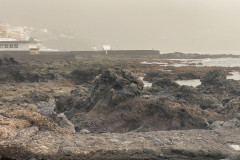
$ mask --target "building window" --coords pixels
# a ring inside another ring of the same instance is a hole
[[[18,48],[18,44],[14,44],[14,48]]]
[[[8,48],[8,44],[5,44],[5,48]]]
[[[3,48],[4,45],[2,44],[0,44],[0,48]]]
[[[9,44],[9,48],[13,48],[13,44]]]

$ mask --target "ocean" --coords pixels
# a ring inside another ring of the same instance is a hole
[[[171,66],[178,67],[187,66],[206,67],[215,67],[213,66],[220,67],[240,67],[240,58],[208,58],[204,59],[167,59],[170,60],[175,63],[170,64],[161,62],[145,62],[147,61],[141,62],[141,64],[146,65],[151,65],[151,64],[163,66]],[[191,86],[195,87],[201,84],[200,79],[193,79],[191,80],[177,80],[176,82],[180,85],[184,85]],[[227,79],[240,80],[240,72],[236,71],[233,69],[227,77]],[[146,87],[151,87],[151,83],[144,81],[143,82]]]

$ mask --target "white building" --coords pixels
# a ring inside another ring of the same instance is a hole
[[[3,39],[4,38],[0,39],[0,51],[30,51],[32,49],[39,49],[39,46],[37,41],[19,41],[12,39],[7,39],[5,38]]]
[[[103,45],[103,47],[102,47],[104,51],[108,51],[111,50],[111,46],[109,45]]]

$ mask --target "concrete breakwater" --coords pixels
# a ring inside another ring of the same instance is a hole
[[[104,56],[117,57],[121,56],[130,57],[135,57],[154,56],[158,56],[160,55],[160,51],[156,50],[115,50],[105,51],[99,50],[101,51],[66,51],[50,52],[44,51],[39,54],[41,55],[33,55],[36,56],[64,56],[62,55],[69,56],[85,57],[100,56]],[[1,53],[0,51],[0,56],[3,55],[10,55],[8,56],[17,55],[22,55],[20,56],[26,55],[24,56],[29,55],[29,52],[25,51],[2,51]]]

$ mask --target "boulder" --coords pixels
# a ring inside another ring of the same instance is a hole
[[[240,121],[238,119],[234,118],[234,119],[229,120],[225,122],[222,126],[224,129],[232,129],[239,128],[240,126]]]
[[[52,116],[55,123],[56,123],[61,127],[66,129],[70,132],[73,133],[77,132],[75,130],[75,128],[71,121],[68,120],[66,116],[62,113]]]
[[[104,69],[101,74],[97,77],[94,83],[94,86],[90,96],[91,106],[91,108],[96,108],[100,106],[107,107],[111,107],[140,95],[140,92],[143,88],[143,82],[129,72],[121,70],[122,69]]]
[[[227,73],[225,71],[221,70],[214,70],[207,72],[207,73],[202,76],[201,76],[200,80],[203,85],[217,85],[221,84],[226,81],[226,79]]]
[[[232,129],[239,128],[240,126],[240,121],[238,119],[234,118],[234,119],[229,120],[225,122],[223,121],[214,121],[210,126],[209,124],[209,128],[213,130],[218,129]]]
[[[226,85],[226,89],[229,94],[232,94],[236,96],[240,96],[240,82],[235,80],[228,80]]]
[[[36,103],[37,108],[37,112],[38,112],[44,115],[49,116],[53,114],[55,106],[55,102],[54,101],[50,102],[41,101]]]
[[[222,127],[224,123],[224,121],[214,121],[213,123],[209,125],[209,129],[215,130],[216,129],[222,129]]]
[[[217,98],[213,97],[215,96],[203,94],[201,97],[200,103],[200,107],[203,109],[208,109],[206,108],[215,109],[221,107],[221,108],[223,107],[221,103],[219,102],[218,102]]]
[[[151,87],[159,87],[163,88],[168,87],[175,87],[176,88],[180,86],[173,80],[169,78],[161,78],[159,79],[151,85],[153,86]]]
[[[225,110],[226,115],[230,118],[235,118],[240,119],[240,99],[238,98],[234,99],[233,99],[228,103],[227,104],[224,110]]]

